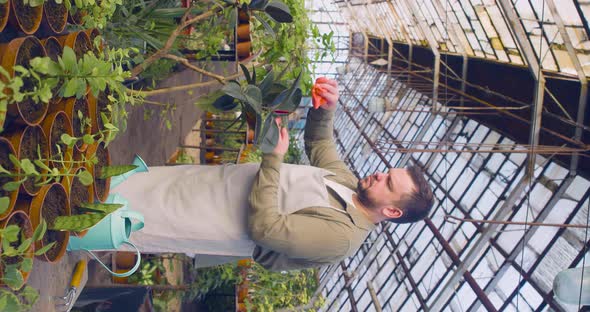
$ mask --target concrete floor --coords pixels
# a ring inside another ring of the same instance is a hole
[[[195,89],[191,92],[181,91],[148,98],[148,100],[164,103],[176,104],[176,111],[170,118],[172,125],[171,131],[166,129],[162,120],[157,117],[160,111],[156,110],[152,119],[144,120],[144,106],[128,107],[129,116],[127,129],[124,133],[120,133],[115,141],[110,145],[109,150],[113,164],[130,164],[135,154],[140,155],[149,166],[163,166],[197,122],[202,113],[194,104],[199,97],[213,90],[218,89],[220,85],[211,87]],[[62,296],[68,287],[72,272],[77,261],[81,259],[91,260],[85,253],[78,252],[69,252],[57,263],[51,264],[36,260],[28,282],[29,285],[39,290],[40,298],[31,311],[38,312],[51,312],[56,311],[53,296]],[[206,81],[210,79],[190,70],[185,70],[174,74],[160,83],[158,87],[174,86]],[[215,62],[209,70],[222,75],[228,75],[236,72],[235,64],[227,65]],[[97,262],[90,260],[89,264],[91,274],[98,273],[102,268],[96,269]]]

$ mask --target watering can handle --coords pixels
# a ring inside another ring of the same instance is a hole
[[[133,243],[125,241],[124,243],[131,245],[135,250],[136,252],[136,262],[134,266],[129,271],[122,273],[116,273],[114,272],[101,261],[100,260],[92,251],[86,249],[82,249],[88,252],[91,256],[101,264],[101,266],[111,273],[113,276],[120,277],[127,277],[131,275],[136,272],[140,265],[141,257],[140,251],[139,250]]]
[[[132,224],[131,229],[132,233],[133,232],[140,230],[144,227],[144,216],[140,213],[136,211],[129,210],[125,210],[121,212],[121,216],[129,218],[133,218],[139,221],[137,222]]]

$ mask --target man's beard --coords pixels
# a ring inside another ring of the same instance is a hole
[[[369,199],[367,189],[362,188],[360,180],[357,185],[357,197],[361,204],[366,207],[372,209],[374,205],[373,206],[373,202]]]

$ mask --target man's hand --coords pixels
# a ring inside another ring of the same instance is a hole
[[[316,86],[320,87],[324,91],[319,95],[326,99],[327,103],[320,106],[321,108],[332,111],[336,110],[338,102],[339,94],[338,85],[336,80],[329,79],[322,77],[316,80]]]
[[[284,156],[286,153],[288,149],[289,145],[289,135],[288,131],[286,127],[281,127],[281,118],[276,116],[275,120],[280,130],[279,134],[279,138],[276,146],[274,150],[273,149],[273,154],[278,154],[276,155]]]

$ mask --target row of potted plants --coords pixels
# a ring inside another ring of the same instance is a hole
[[[75,25],[83,25],[90,28],[104,28],[108,18],[112,16],[117,6],[122,4],[122,0],[102,0],[100,1],[90,0],[0,0],[0,32],[3,32],[8,26],[7,32],[21,32],[27,35],[38,34],[42,36],[46,35],[61,34],[65,29],[68,21]]]

